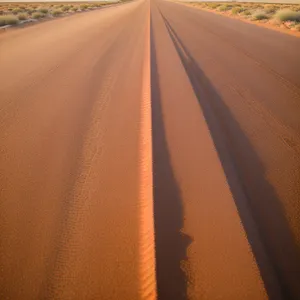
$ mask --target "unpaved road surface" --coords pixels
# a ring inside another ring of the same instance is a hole
[[[159,299],[163,300],[206,299],[300,299],[300,293],[300,200],[300,39],[200,10],[161,0],[139,0],[127,4],[50,21],[18,30],[7,31],[0,36],[0,299]]]

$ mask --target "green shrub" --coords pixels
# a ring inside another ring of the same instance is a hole
[[[269,19],[269,16],[263,11],[258,11],[254,13],[252,17],[253,20],[262,20]]]
[[[74,12],[78,11],[78,7],[73,7],[71,10]]]
[[[230,10],[232,7],[231,5],[225,4],[226,5],[222,5],[218,7],[218,10],[222,12]]]
[[[0,16],[0,26],[11,25],[13,25],[18,24],[19,20],[16,16],[12,15],[2,15],[4,16]]]
[[[49,10],[48,9],[48,8],[43,7],[39,9],[39,12],[44,13],[42,14],[47,14]]]
[[[300,22],[300,12],[293,11],[288,9],[284,9],[277,12],[275,16],[276,18],[283,22],[288,21],[296,21]]]
[[[28,14],[24,13],[20,13],[19,15],[18,13],[18,19],[21,21],[29,19],[28,18]]]
[[[45,14],[44,14],[40,12],[35,12],[32,14],[32,18],[36,19],[40,19],[45,17]]]
[[[55,17],[59,16],[63,13],[62,10],[58,9],[54,9],[56,10],[51,11],[51,15]]]

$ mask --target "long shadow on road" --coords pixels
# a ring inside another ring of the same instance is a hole
[[[186,275],[182,268],[182,264],[186,261],[186,250],[191,241],[191,239],[181,231],[183,227],[183,210],[180,192],[175,179],[172,168],[169,155],[164,126],[159,84],[158,79],[154,41],[152,34],[151,37],[151,86],[153,134],[153,151],[154,195],[154,212],[155,232],[156,254],[156,271],[158,295],[158,300],[182,300],[187,299],[187,280]]]
[[[284,214],[282,205],[273,188],[266,179],[264,166],[247,137],[225,103],[209,80],[193,58],[164,16],[165,23],[187,73],[205,117],[211,133],[236,204],[259,268],[268,294],[270,299],[300,299],[300,287],[299,282],[300,274],[299,253]]]

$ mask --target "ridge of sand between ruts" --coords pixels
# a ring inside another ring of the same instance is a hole
[[[155,261],[154,221],[153,202],[153,179],[152,156],[152,131],[151,108],[150,55],[150,11],[149,2],[148,2],[147,25],[145,35],[145,46],[144,53],[145,58],[143,68],[143,79],[141,113],[140,151],[140,235],[140,295],[142,300],[154,300],[157,298],[156,289]]]

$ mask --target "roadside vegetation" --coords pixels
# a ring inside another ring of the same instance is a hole
[[[300,4],[271,4],[261,3],[239,2],[188,2],[187,5],[191,5],[198,8],[203,9],[214,11],[224,15],[236,17],[242,19],[248,20],[252,22],[269,24],[272,26],[284,28],[295,31],[300,31]]]
[[[73,14],[81,12],[93,10],[98,9],[104,6],[109,5],[120,2],[124,2],[127,0],[118,0],[120,1],[108,2],[110,1],[100,2],[92,2],[82,3],[70,2],[66,3],[62,2],[61,3],[57,2],[27,3],[7,3],[9,2],[0,3],[0,28],[5,26],[22,24],[28,22],[33,22],[38,20],[55,18],[59,17]]]

